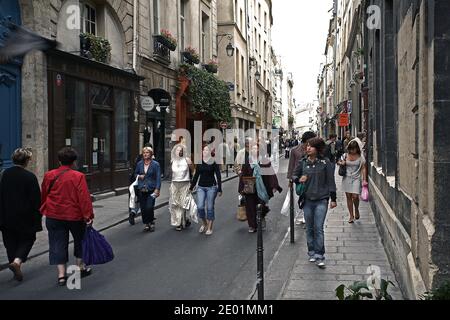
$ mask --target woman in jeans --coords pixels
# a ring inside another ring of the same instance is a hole
[[[143,223],[145,225],[144,232],[155,232],[155,222],[154,210],[156,198],[160,197],[161,181],[161,172],[159,163],[153,160],[153,149],[149,147],[146,147],[142,149],[143,159],[138,164],[135,171],[135,177],[138,177],[138,197],[142,215]]]
[[[207,235],[212,235],[213,231],[213,223],[215,219],[215,215],[214,206],[217,195],[222,196],[222,189],[221,174],[219,166],[213,159],[211,156],[211,151],[208,146],[204,146],[202,152],[202,164],[198,165],[189,190],[193,191],[198,182],[197,198],[198,216],[202,221],[202,225],[198,233],[204,233]],[[205,199],[206,201],[206,213],[205,210]]]
[[[336,200],[336,187],[333,167],[331,163],[328,159],[323,157],[323,153],[326,147],[324,140],[320,138],[313,138],[308,141],[307,146],[307,156],[300,161],[293,175],[293,181],[297,184],[306,184],[306,191],[303,197],[304,201],[304,210],[307,232],[307,241],[309,260],[312,263],[317,263],[317,267],[324,268],[325,266],[324,225],[328,209],[328,204],[331,197],[331,202],[330,209],[334,209],[337,205]]]
[[[82,260],[82,242],[87,225],[91,225],[94,217],[90,193],[87,184],[84,174],[74,170],[74,165],[77,158],[77,154],[75,150],[69,147],[67,147],[58,152],[58,158],[61,165],[58,169],[49,172],[45,174],[42,186],[41,212],[46,218],[46,226],[48,230],[49,246],[49,255],[50,265],[57,265],[58,273],[58,285],[65,286],[67,280],[66,273],[66,265],[68,261],[69,231],[72,235],[74,240],[74,254],[77,264],[81,270],[81,276],[84,277],[91,273],[91,269],[86,267]]]
[[[338,163],[341,166],[346,166],[346,176],[343,177],[342,184],[343,191],[346,193],[347,203],[350,217],[348,222],[351,224],[360,219],[359,204],[359,198],[362,192],[362,186],[367,184],[367,177],[366,162],[361,150],[362,144],[361,142],[355,139],[348,144],[347,152]]]
[[[26,170],[32,156],[31,151],[22,148],[15,150],[12,156],[13,166],[0,173],[0,229],[2,232],[3,240],[7,253],[9,265],[9,269],[13,272],[15,281],[23,281],[23,275],[21,269],[22,264],[26,262],[29,254],[36,239],[36,233],[42,231],[42,217],[39,211],[41,198],[40,190],[38,180],[34,174]]]

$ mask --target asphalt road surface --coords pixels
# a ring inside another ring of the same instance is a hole
[[[248,233],[247,223],[236,221],[236,212],[238,201],[237,187],[238,179],[223,184],[224,195],[216,201],[216,219],[213,236],[208,237],[198,233],[198,227],[195,223],[190,229],[177,233],[171,226],[167,207],[157,210],[156,233],[144,233],[140,218],[135,226],[123,224],[102,233],[114,248],[115,260],[106,265],[94,267],[92,275],[82,280],[81,290],[69,290],[65,287],[58,287],[56,268],[48,265],[48,253],[30,261],[23,268],[25,279],[21,284],[11,279],[12,273],[8,270],[0,272],[0,299],[24,299],[28,300],[49,299],[71,299],[178,300],[221,300],[248,299],[254,291],[256,280],[256,253],[257,235]],[[288,231],[289,219],[280,215],[281,207],[287,192],[286,170],[287,162],[282,158],[278,175],[283,189],[283,194],[277,194],[270,204],[271,211],[267,218],[267,229],[264,233],[264,260],[266,269]],[[73,254],[71,245],[69,253]]]

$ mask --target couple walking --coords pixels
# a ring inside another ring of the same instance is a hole
[[[198,217],[201,221],[201,226],[198,232],[209,236],[213,234],[213,226],[215,219],[215,201],[217,196],[222,197],[222,185],[220,167],[215,161],[211,150],[209,146],[205,145],[202,150],[202,163],[195,167],[190,158],[187,157],[187,153],[185,145],[181,143],[173,148],[172,159],[172,182],[170,188],[169,209],[171,216],[171,224],[177,231],[181,231],[191,225],[189,211],[192,204],[192,194],[196,188],[197,198],[197,209]],[[195,174],[191,180],[191,175],[195,169]]]
[[[48,232],[50,265],[57,265],[58,275],[58,285],[64,286],[67,280],[66,271],[66,265],[69,259],[68,249],[69,243],[69,233],[71,233],[74,240],[74,255],[83,277],[91,274],[91,269],[85,266],[82,259],[82,242],[87,225],[92,225],[94,217],[92,204],[85,177],[82,173],[74,170],[77,154],[74,149],[67,147],[58,152],[60,167],[45,174],[41,190],[35,175],[26,169],[32,158],[32,152],[27,149],[16,149],[12,156],[13,167],[7,169],[1,174],[0,183],[0,226],[9,261],[9,269],[14,273],[14,280],[23,281],[22,264],[26,262],[29,254],[36,240],[36,233],[42,231],[42,215],[47,216],[45,221]]]

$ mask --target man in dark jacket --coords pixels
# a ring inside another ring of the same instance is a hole
[[[2,232],[3,240],[7,253],[9,264],[9,268],[14,274],[14,279],[18,281],[22,281],[23,277],[21,269],[22,264],[26,261],[31,250],[36,240],[36,233],[43,230],[41,223],[42,217],[39,210],[40,206],[40,199],[41,195],[38,181],[35,175],[25,169],[31,159],[32,153],[26,149],[17,149],[12,156],[14,166],[5,170],[1,175],[0,180],[0,229]]]

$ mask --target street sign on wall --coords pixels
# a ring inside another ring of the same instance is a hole
[[[348,127],[350,125],[350,121],[349,114],[347,113],[342,113],[340,114],[339,115],[339,119],[338,124],[339,122],[339,127]]]

